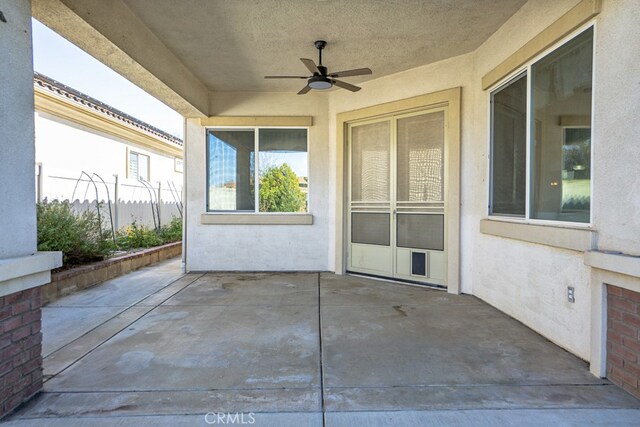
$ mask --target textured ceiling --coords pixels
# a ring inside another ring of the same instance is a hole
[[[368,67],[373,70],[373,76],[345,78],[347,82],[358,83],[473,51],[493,33],[524,4],[527,0],[180,0],[122,0],[189,69],[213,91],[297,91],[306,83],[302,80],[264,80],[263,75],[307,75],[307,71],[298,58],[305,57],[317,61],[317,52],[313,45],[313,40],[322,39],[329,43],[323,54],[323,63],[332,71]]]

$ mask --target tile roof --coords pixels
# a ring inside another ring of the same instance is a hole
[[[126,123],[128,125],[146,132],[156,137],[181,147],[183,146],[183,141],[179,138],[161,130],[97,100],[87,95],[48,77],[36,72],[34,74],[34,85],[54,94],[67,98],[70,102],[84,106],[110,118]]]

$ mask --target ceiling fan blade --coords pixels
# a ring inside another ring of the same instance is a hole
[[[313,60],[305,58],[299,58],[308,69],[310,71],[314,74],[316,73],[321,74],[320,71],[316,65]]]
[[[301,95],[308,93],[312,88],[311,87],[307,85],[296,94]]]
[[[361,88],[357,86],[338,80],[333,79],[335,80],[332,80],[333,84],[339,87],[346,89],[350,91],[355,92],[359,91]]]
[[[353,76],[368,75],[372,74],[372,70],[368,68],[358,68],[360,69],[356,69],[341,71],[334,73],[329,74],[330,77],[348,77]]]
[[[308,79],[308,77],[302,76],[264,76],[265,79],[294,79],[292,78],[299,79]]]

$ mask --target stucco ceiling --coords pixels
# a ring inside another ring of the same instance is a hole
[[[305,57],[317,61],[317,52],[313,45],[313,40],[324,39],[329,43],[323,54],[323,62],[331,71],[367,67],[373,70],[373,76],[345,78],[349,82],[358,83],[473,51],[524,4],[527,0],[180,0],[123,0],[126,4],[144,23],[211,91],[298,91],[304,84],[303,80],[264,80],[263,75],[306,75],[307,71],[298,58]]]

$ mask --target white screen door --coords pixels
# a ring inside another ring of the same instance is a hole
[[[446,120],[445,109],[441,108],[349,124],[348,131],[349,160],[348,271],[417,282],[445,286],[446,257],[445,172],[445,132]]]

